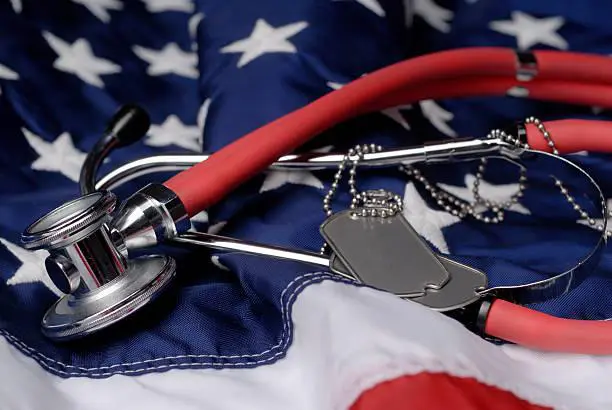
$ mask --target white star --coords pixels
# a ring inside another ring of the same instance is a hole
[[[414,20],[413,0],[403,0],[402,2],[404,10],[404,22],[405,26],[409,28],[412,27]]]
[[[209,220],[209,217],[207,211],[203,211],[195,215],[190,218],[191,227],[190,230],[193,231],[197,231],[196,223],[199,224],[208,224]]]
[[[170,74],[174,74],[185,77],[194,79],[198,78],[199,74],[197,66],[197,55],[191,52],[185,52],[175,43],[169,43],[163,49],[159,51],[138,46],[133,47],[134,53],[140,58],[149,64],[147,71],[148,75],[155,76]]]
[[[105,23],[109,23],[111,19],[109,12],[109,10],[120,10],[123,8],[123,4],[117,0],[72,0],[73,2],[81,4],[85,7],[94,15],[100,20]]]
[[[44,32],[43,35],[52,49],[56,52],[58,56],[53,65],[56,69],[76,75],[83,81],[94,86],[102,88],[104,85],[99,75],[119,73],[122,70],[120,66],[108,60],[96,57],[93,53],[89,42],[85,39],[78,39],[72,44],[65,42],[49,32]]]
[[[158,12],[171,11],[177,11],[190,13],[194,11],[194,2],[191,0],[142,0],[145,4],[148,11],[152,13]]]
[[[382,110],[381,113],[387,116],[398,123],[407,130],[410,130],[410,125],[406,120],[400,110],[411,109],[413,105],[402,105],[400,106],[394,107]]]
[[[334,82],[327,82],[327,86],[335,90],[342,88],[345,84]]]
[[[308,171],[297,171],[293,170],[289,171],[279,170],[271,170],[266,172],[266,177],[259,192],[262,193],[268,191],[277,189],[287,184],[311,186],[318,189],[323,189],[324,185],[315,175]],[[315,152],[325,153],[330,151],[334,147],[328,146],[318,149],[312,151]]]
[[[200,130],[200,134],[203,135],[205,127],[209,109],[211,102],[211,98],[207,98],[203,103],[199,110],[197,118],[197,124]]]
[[[5,79],[11,80],[15,80],[19,79],[19,75],[15,72],[7,67],[1,64],[0,65],[0,78]]]
[[[189,231],[196,232],[200,232],[197,228],[196,224],[210,224],[209,214],[205,211],[203,211],[190,218],[191,227],[190,227]],[[227,223],[227,221],[222,221],[208,226],[207,233],[215,235],[219,233],[223,229]]]
[[[192,50],[196,51],[198,46],[197,37],[197,30],[200,24],[204,17],[204,13],[197,13],[190,18],[188,22],[188,28],[190,36],[192,40]]]
[[[441,229],[462,221],[459,217],[453,215],[447,212],[435,210],[429,207],[420,195],[411,181],[406,186],[404,196],[404,208],[403,213],[407,220],[420,236],[424,238],[434,246],[442,253],[449,253],[449,249]]]
[[[385,11],[380,4],[378,0],[354,0],[376,14],[377,15],[381,17],[385,17]]]
[[[172,114],[160,125],[151,125],[145,143],[150,146],[160,147],[164,146],[175,145],[192,151],[199,152],[202,150],[200,143],[201,137],[199,126],[184,125],[176,115]]]
[[[59,172],[74,181],[78,183],[81,169],[86,157],[86,154],[78,150],[74,145],[71,137],[69,133],[65,132],[56,138],[54,142],[50,143],[26,129],[22,127],[22,131],[31,147],[36,151],[39,156],[31,165],[31,169],[55,172]]]
[[[520,11],[513,11],[511,15],[511,20],[497,21],[493,21],[488,26],[493,30],[503,34],[516,36],[519,49],[529,49],[530,47],[539,43],[560,49],[568,49],[568,44],[564,38],[560,36],[557,32],[565,22],[564,18],[560,16],[544,18],[539,19]]]
[[[258,19],[250,36],[232,43],[224,47],[219,51],[222,53],[242,53],[236,67],[240,68],[257,58],[267,53],[296,53],[297,49],[288,39],[302,31],[308,26],[308,22],[302,21],[275,28],[271,26],[263,19]]]
[[[447,123],[455,117],[451,112],[447,111],[439,105],[434,100],[424,100],[419,103],[423,114],[437,130],[451,137],[457,137],[456,133]]]
[[[198,13],[196,14],[195,14],[189,19],[188,24],[188,28],[190,36],[193,40],[195,38],[197,34],[197,30],[200,24],[204,17],[204,13]]]
[[[218,255],[215,255],[211,256],[211,262],[216,266],[222,270],[226,271],[230,271],[231,270],[224,265],[223,265],[219,259],[219,257]]]
[[[321,190],[324,186],[322,182],[310,172],[304,171],[286,171],[274,170],[266,172],[266,177],[260,189],[260,193],[277,189],[286,184],[302,185],[314,187]]]
[[[419,16],[425,20],[430,25],[441,32],[448,33],[451,29],[450,22],[454,16],[453,12],[436,4],[433,0],[414,0],[414,14]]]
[[[393,107],[382,110],[381,113],[385,115],[395,121],[399,124],[405,129],[410,130],[410,126],[406,120],[402,115],[401,110],[408,109],[412,108],[412,105],[400,105],[402,106]],[[345,84],[334,82],[327,82],[327,86],[335,90],[342,88]]]
[[[0,79],[14,80],[18,80],[19,79],[19,75],[15,72],[7,67],[1,64],[0,65]],[[0,87],[0,95],[2,94],[2,90]]]
[[[30,283],[41,282],[51,291],[58,296],[62,295],[58,288],[53,284],[46,271],[45,264],[45,260],[49,253],[43,250],[31,251],[25,249],[10,242],[3,238],[0,238],[0,242],[22,263],[15,273],[6,283],[10,286],[21,284]]]
[[[16,13],[20,13],[22,10],[22,1],[20,0],[10,0],[11,2],[12,7]]]
[[[479,191],[482,198],[496,202],[504,202],[510,199],[511,196],[518,191],[518,183],[495,185],[491,184],[484,180],[480,180]],[[472,190],[476,177],[470,173],[465,176],[465,187],[456,186],[444,184],[438,184],[439,187],[445,190],[463,200],[472,203],[475,201],[474,195]],[[532,214],[529,210],[519,203],[511,205],[507,210],[527,215]],[[486,209],[479,205],[474,211],[481,213]]]
[[[216,235],[220,233],[223,228],[227,225],[227,221],[222,221],[215,224],[211,225],[210,225],[207,232],[211,234]]]

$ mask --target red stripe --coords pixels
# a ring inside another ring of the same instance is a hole
[[[532,404],[498,388],[482,384],[473,378],[461,378],[439,373],[421,373],[413,376],[404,376],[378,385],[364,392],[352,406],[349,410],[484,410],[550,410],[550,408]]]

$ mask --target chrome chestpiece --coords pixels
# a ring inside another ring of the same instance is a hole
[[[153,298],[168,284],[175,273],[175,263],[172,258],[164,256],[151,256],[129,259],[130,245],[142,246],[156,240],[158,234],[163,235],[163,230],[144,223],[146,213],[156,225],[162,218],[150,209],[133,208],[128,205],[117,221],[122,223],[123,231],[115,227],[111,216],[117,201],[115,195],[107,191],[101,191],[88,194],[63,205],[36,221],[25,230],[21,241],[28,250],[45,249],[50,252],[45,264],[48,273],[54,284],[66,295],[59,299],[47,312],[42,321],[43,333],[50,338],[65,340],[95,332],[121,319]],[[127,223],[125,219],[136,214],[144,216],[135,222]],[[134,234],[141,227],[142,233]]]
[[[175,276],[176,266],[172,257],[158,255],[134,257],[134,251],[150,248],[162,243],[183,247],[194,247],[238,252],[297,261],[325,268],[343,277],[381,289],[440,311],[460,309],[483,297],[491,295],[522,304],[540,301],[562,295],[577,286],[597,263],[605,240],[603,232],[594,247],[575,267],[530,284],[486,288],[487,282],[484,273],[432,252],[399,214],[385,220],[368,217],[361,220],[340,213],[329,217],[321,226],[321,232],[333,250],[331,256],[270,246],[198,232],[189,232],[189,217],[179,197],[162,184],[147,185],[119,204],[118,198],[109,190],[136,177],[159,171],[182,170],[207,159],[207,155],[165,155],[140,159],[118,168],[96,182],[97,168],[113,149],[132,144],[145,135],[149,127],[149,116],[139,107],[125,106],[116,114],[103,136],[87,157],[81,173],[80,185],[83,196],[61,206],[36,220],[22,234],[22,243],[28,250],[45,249],[50,253],[46,261],[46,269],[53,282],[65,295],[52,305],[42,319],[42,331],[49,338],[58,341],[78,338],[97,332],[132,314],[160,294]],[[518,163],[523,155],[540,156],[539,162],[560,164],[582,175],[588,183],[595,216],[601,216],[605,221],[606,209],[601,190],[588,174],[572,163],[549,154],[532,151],[497,138],[454,140],[424,146],[371,153],[363,156],[359,167],[385,167],[409,164],[446,162],[498,156]],[[336,168],[343,158],[341,154],[311,154],[307,155],[286,155],[271,166],[291,170]],[[364,258],[362,251],[366,241],[375,241],[378,252],[374,259]],[[411,261],[418,264],[419,276],[409,278]],[[386,249],[393,249],[398,260],[387,261]],[[412,244],[409,252],[404,252],[398,242]],[[378,276],[377,264],[386,265]]]
[[[122,319],[146,304],[163,290],[175,274],[175,262],[171,257],[161,256],[129,257],[134,250],[153,246],[189,228],[189,219],[181,202],[173,192],[160,184],[150,184],[132,195],[119,207],[116,195],[106,190],[93,191],[92,186],[98,166],[112,149],[132,143],[144,135],[149,127],[149,116],[138,107],[125,106],[115,115],[104,136],[88,156],[81,174],[81,188],[83,196],[64,204],[35,221],[22,233],[22,245],[29,250],[45,249],[50,253],[45,263],[48,274],[58,289],[65,293],[46,313],[42,320],[42,331],[47,337],[57,340],[68,340],[93,333]]]

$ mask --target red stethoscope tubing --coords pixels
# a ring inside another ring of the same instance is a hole
[[[534,349],[548,351],[597,355],[612,355],[612,322],[604,321],[579,320],[559,318],[502,300],[498,299],[492,302],[485,324],[484,331],[487,335]]]
[[[428,98],[439,98],[456,96],[503,95],[513,86],[521,86],[531,89],[541,82],[544,88],[545,81],[563,81],[569,84],[583,83],[584,88],[612,86],[612,61],[607,57],[567,52],[543,51],[536,52],[539,70],[537,81],[524,82],[514,79],[516,72],[516,56],[514,50],[501,48],[474,48],[440,52],[401,62],[379,70],[355,81],[242,137],[218,151],[207,160],[170,178],[165,185],[176,193],[183,202],[190,216],[194,215],[216,203],[241,184],[264,170],[279,157],[288,153],[325,130],[341,122],[369,111],[374,107],[384,107],[393,99],[404,96],[402,103],[406,104]],[[529,97],[581,103],[604,102],[603,107],[612,106],[602,92],[584,94],[581,98],[564,86],[554,87],[549,86],[549,91],[535,92]],[[498,85],[486,91],[484,83],[477,87],[465,78],[486,78],[492,76],[505,77],[508,87]],[[457,81],[457,90],[436,86],[436,82]],[[439,94],[425,87],[429,84],[439,90]],[[465,89],[461,84],[461,80],[465,81]]]
[[[367,106],[363,113],[382,110],[382,109],[403,104],[407,101],[417,101],[427,99],[434,99],[479,96],[496,96],[503,95],[508,90],[517,85],[516,79],[507,77],[469,77],[443,81],[423,85],[398,91]],[[580,105],[607,107],[612,107],[612,84],[591,83],[551,80],[542,80],[536,79],[529,83],[519,84],[528,92],[531,99]]]
[[[408,104],[422,100],[459,97],[504,95],[515,86],[528,90],[528,98],[568,103],[612,107],[612,58],[578,53],[553,51],[534,51],[538,64],[537,77],[529,82],[516,79],[517,60],[515,50],[500,48],[474,48],[440,52],[401,62],[374,72],[347,85],[242,137],[210,156],[207,160],[170,178],[165,185],[176,193],[183,202],[191,217],[219,201],[239,185],[264,170],[279,157],[288,153],[325,130],[352,117],[402,104]],[[483,330],[488,335],[536,349],[588,354],[612,354],[612,323],[561,319],[541,313],[501,300],[496,300],[491,304]],[[612,152],[612,124],[604,121],[576,120],[558,120],[544,123],[554,139],[557,149],[562,153],[581,151]],[[527,139],[532,148],[549,152],[551,149],[535,126],[527,125]]]

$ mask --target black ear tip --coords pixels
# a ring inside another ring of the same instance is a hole
[[[148,131],[151,124],[149,114],[141,107],[135,104],[126,104],[119,108],[110,121],[107,127],[106,133],[116,136],[120,146],[124,146],[132,144],[142,138]]]

